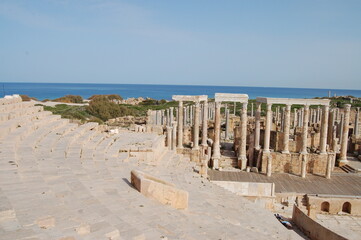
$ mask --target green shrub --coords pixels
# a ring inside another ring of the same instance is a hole
[[[73,103],[83,103],[83,98],[81,96],[77,95],[66,95],[66,96],[52,100],[56,102]]]
[[[102,121],[106,121],[109,119],[133,114],[131,110],[124,106],[116,104],[116,103],[109,101],[108,97],[103,95],[100,95],[93,97],[86,109],[88,113],[102,120]]]

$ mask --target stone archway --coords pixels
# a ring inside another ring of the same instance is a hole
[[[351,203],[347,202],[345,202],[342,206],[342,212],[347,213],[349,213],[350,215],[351,211]]]
[[[329,202],[325,202],[327,201],[323,202],[322,201],[321,207],[321,211],[324,212],[329,212],[330,205]]]

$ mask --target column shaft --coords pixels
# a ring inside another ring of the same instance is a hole
[[[246,102],[242,104],[241,121],[241,128],[240,141],[240,145],[238,151],[239,151],[238,156],[238,165],[241,170],[242,170],[246,169],[247,165],[246,147],[247,129],[247,107],[248,103]]]
[[[270,148],[269,150],[270,144],[270,135],[272,120],[272,104],[267,104],[266,124],[265,128],[264,141],[264,148],[263,152],[267,153],[270,152]]]
[[[179,101],[178,114],[178,142],[177,147],[179,148],[183,148],[183,120],[184,122],[183,116],[184,118],[183,113],[184,115],[183,102],[181,101]]]
[[[291,105],[286,105],[284,116],[285,117],[284,122],[284,136],[283,143],[284,147],[282,153],[289,153],[289,139],[290,129]]]
[[[208,103],[209,102],[205,101],[203,107],[204,111],[203,112],[203,116],[202,133],[202,146],[206,147],[207,145],[207,141],[208,125]]]
[[[261,108],[261,103],[257,102],[256,105],[255,123],[255,135],[254,140],[255,138],[255,144],[254,142],[255,149],[259,150],[260,148],[260,126]]]
[[[305,105],[304,108],[303,124],[302,133],[302,144],[301,153],[303,154],[307,154],[307,142],[308,132],[309,114],[309,106],[307,105]]]
[[[343,129],[342,140],[341,145],[340,158],[339,160],[342,162],[346,162],[347,160],[347,156],[348,138],[349,127],[350,113],[351,104],[346,104],[344,108],[344,114]]]
[[[322,154],[326,154],[327,139],[328,125],[329,110],[329,106],[327,105],[325,105],[323,109],[322,119],[321,126],[320,144],[320,153]],[[320,112],[319,110],[318,112]]]
[[[194,122],[193,131],[193,138],[194,142],[193,143],[193,149],[197,150],[198,148],[199,150],[199,135],[200,111],[200,103],[198,102],[195,103],[194,114],[194,119],[193,124]]]
[[[220,138],[221,112],[220,113],[221,104],[220,102],[216,102],[215,105],[215,116],[214,131],[214,135],[213,152],[212,157],[213,165],[213,169],[218,169],[219,167],[218,162],[220,158]]]

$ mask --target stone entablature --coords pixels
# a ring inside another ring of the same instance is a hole
[[[195,102],[206,101],[208,100],[208,96],[206,95],[173,95],[172,98],[173,100],[178,101],[190,101]]]
[[[248,103],[249,96],[246,94],[240,94],[222,93],[215,93],[215,101],[218,102],[233,102]]]
[[[287,98],[275,98],[261,97],[257,97],[256,100],[258,102],[268,104],[276,104],[295,105],[316,105],[329,106],[330,102],[330,100],[328,99],[307,99]]]

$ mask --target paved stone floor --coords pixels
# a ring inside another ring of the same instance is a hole
[[[241,197],[231,193],[200,177],[194,170],[194,165],[189,160],[163,148],[162,154],[152,161],[146,161],[119,150],[139,147],[153,149],[159,144],[159,136],[152,134],[125,132],[113,136],[93,130],[94,125],[88,124],[79,127],[74,124],[69,124],[66,120],[35,112],[24,120],[7,123],[0,123],[1,126],[15,126],[0,138],[0,240],[31,239],[52,239],[56,240],[91,239],[97,240],[106,239],[218,239],[303,239],[298,234],[283,227],[270,212]],[[146,198],[129,185],[131,169],[140,170],[175,184],[179,188],[189,192],[189,208],[185,210],[177,210]]]
[[[343,236],[347,237],[347,239],[353,240],[357,240],[361,239],[361,217],[352,216],[346,215],[337,215],[321,214],[317,214],[317,222],[326,227]]]
[[[271,177],[267,177],[266,175],[258,173],[236,172],[221,171],[209,170],[210,180],[219,181],[229,181],[252,182],[271,182],[275,183],[275,189],[276,193],[289,192],[293,192],[309,194],[319,194],[344,195],[361,196],[361,174],[341,173],[333,174],[330,180],[320,176],[308,175],[304,178],[294,175],[282,173],[273,173]]]

